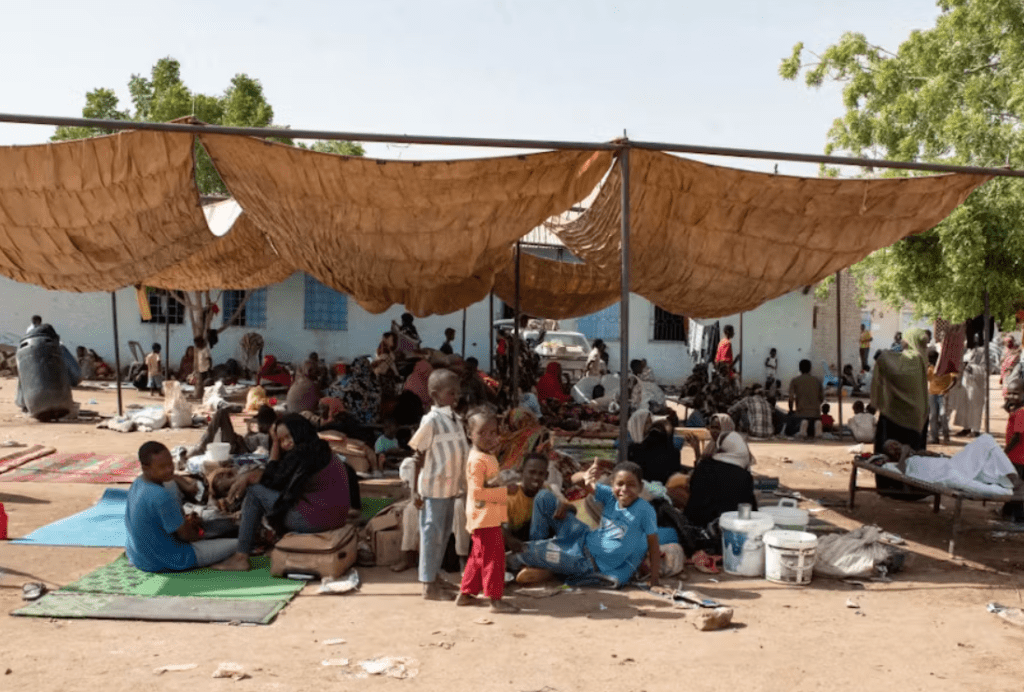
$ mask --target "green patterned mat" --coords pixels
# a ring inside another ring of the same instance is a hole
[[[268,624],[304,586],[304,582],[272,577],[269,572],[270,560],[266,556],[253,559],[253,568],[246,572],[224,572],[206,568],[176,573],[148,573],[134,568],[123,554],[110,564],[103,566],[61,589],[15,611],[13,615],[41,617],[192,621],[199,622],[217,622],[232,621]]]
[[[150,573],[135,569],[123,553],[113,562],[100,568],[65,586],[59,591],[67,592],[141,596],[168,596],[254,600],[290,599],[303,588],[304,582],[272,577],[269,570],[270,562],[269,557],[264,556],[252,559],[253,568],[246,572],[225,572],[206,568],[174,573]]]
[[[233,622],[259,624],[269,624],[287,603],[286,599],[268,600],[244,600],[220,598],[149,597],[93,593],[79,593],[59,591],[45,596],[13,612],[15,616],[82,619],[104,619],[199,622]]]

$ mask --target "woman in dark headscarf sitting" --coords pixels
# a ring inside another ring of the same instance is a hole
[[[244,492],[239,530],[238,549],[234,555],[213,567],[220,570],[244,571],[249,569],[249,557],[253,552],[263,517],[267,518],[279,537],[288,532],[313,533],[339,528],[347,522],[350,508],[358,508],[358,478],[354,483],[346,465],[332,453],[328,443],[318,437],[315,429],[307,419],[297,414],[287,414],[271,430],[271,453],[267,466],[239,477],[232,486],[227,499],[230,505]]]
[[[671,475],[681,471],[680,452],[674,447],[672,437],[668,432],[664,422],[655,423],[649,409],[639,409],[630,417],[627,427],[631,443],[628,448],[628,460],[636,463],[642,467],[644,480],[666,483]]]
[[[703,527],[718,518],[724,512],[737,510],[738,504],[749,503],[755,511],[757,507],[752,474],[748,469],[754,461],[747,444],[737,432],[726,432],[721,434],[715,442],[715,450],[711,458],[700,460],[690,477],[689,487],[690,495],[684,514],[693,525]]]

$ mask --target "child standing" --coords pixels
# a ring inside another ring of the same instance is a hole
[[[412,501],[420,511],[419,520],[420,534],[419,579],[423,586],[423,597],[428,600],[452,600],[443,590],[456,587],[439,577],[440,567],[452,528],[456,498],[461,494],[469,448],[462,425],[452,409],[459,396],[460,382],[458,375],[450,370],[438,369],[429,374],[428,392],[433,402],[432,410],[424,416],[418,429],[409,442],[410,447],[416,452],[416,473],[412,490]]]
[[[147,386],[152,396],[156,396],[160,394],[163,380],[161,373],[161,347],[159,343],[153,343],[151,352],[145,358],[148,376],[148,382]]]
[[[513,484],[506,487],[485,487],[486,483],[499,474],[499,463],[492,453],[499,443],[497,420],[493,412],[484,408],[471,414],[468,421],[469,433],[473,446],[468,458],[466,475],[468,490],[466,508],[467,528],[472,534],[472,549],[465,568],[456,606],[472,605],[481,591],[491,602],[492,612],[517,613],[518,608],[502,600],[505,569],[505,549],[501,524],[508,521],[507,505],[509,496],[519,493],[519,485]]]

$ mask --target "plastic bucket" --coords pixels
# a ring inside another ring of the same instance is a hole
[[[762,507],[758,510],[774,517],[775,529],[805,532],[809,522],[809,513],[805,510],[798,508],[796,499],[787,498],[779,501],[776,506]]]
[[[207,445],[207,457],[209,461],[216,462],[224,462],[230,460],[230,451],[231,447],[230,443],[214,442]]]
[[[803,531],[773,530],[766,533],[763,540],[766,552],[765,557],[765,575],[767,580],[775,583],[795,585],[805,585],[810,583],[815,562],[818,539],[816,535]]]
[[[723,570],[728,574],[753,577],[763,576],[765,568],[765,550],[762,537],[773,528],[774,520],[770,515],[756,511],[751,513],[749,519],[738,519],[738,511],[722,513],[719,522],[722,532]]]

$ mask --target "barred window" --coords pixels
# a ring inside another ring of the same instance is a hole
[[[185,317],[185,306],[163,290],[150,290],[147,296],[152,319],[146,323],[150,324],[183,324]],[[164,304],[167,306],[165,311]]]
[[[685,316],[674,314],[655,305],[653,341],[682,341],[684,342],[688,340],[688,321]]]
[[[322,284],[309,275],[305,275],[305,289],[304,322],[305,329],[322,330],[347,331],[347,313],[348,309],[347,296]]]
[[[599,338],[605,341],[614,340],[619,340],[620,322],[619,302],[596,313],[577,319],[577,331],[581,332],[591,341]]]
[[[261,288],[250,291],[249,299],[229,326],[258,327],[266,327],[266,310],[267,288]],[[245,298],[247,291],[243,290],[225,290],[222,297],[222,324],[226,325]]]

